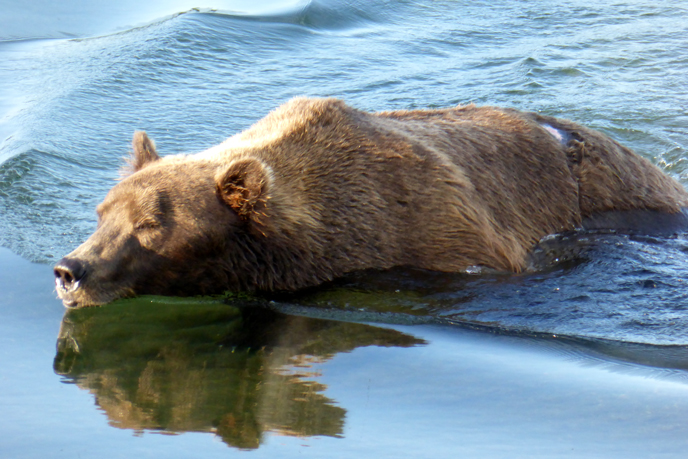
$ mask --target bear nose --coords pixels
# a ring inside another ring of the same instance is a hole
[[[84,276],[86,272],[84,265],[80,261],[75,259],[64,258],[55,265],[54,270],[56,286],[62,290],[71,291],[76,290],[79,286],[79,282]]]

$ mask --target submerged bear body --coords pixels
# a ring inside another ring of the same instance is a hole
[[[66,306],[94,305],[137,294],[187,295],[216,293],[228,290],[292,290],[315,285],[355,270],[371,268],[384,269],[401,265],[457,273],[475,265],[516,272],[525,269],[529,250],[545,235],[580,228],[584,220],[606,212],[649,210],[675,215],[688,205],[688,196],[682,186],[647,161],[604,135],[571,122],[508,109],[468,106],[441,110],[370,113],[358,111],[335,99],[295,99],[270,114],[251,128],[199,154],[158,157],[152,142],[142,133],[136,133],[130,174],[113,188],[98,208],[99,224],[95,234],[55,266],[57,292]]]

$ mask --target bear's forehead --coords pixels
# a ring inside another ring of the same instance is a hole
[[[143,174],[137,173],[132,176],[126,178],[116,185],[109,191],[104,200],[97,208],[98,213],[101,214],[112,209],[130,209],[146,205],[150,202],[158,201],[161,194],[166,194],[166,189],[175,182],[168,180],[164,180],[157,174]]]
[[[211,167],[207,164],[183,163],[151,165],[123,179],[112,188],[97,209],[99,214],[115,209],[137,213],[164,209],[173,203],[177,206],[184,206],[191,202],[199,203],[215,196],[215,166]]]
[[[184,155],[174,155],[165,157],[146,166],[142,169],[123,179],[118,185],[137,187],[149,187],[153,186],[162,187],[173,184],[178,187],[180,183],[188,183],[191,179],[196,181],[214,177],[213,176],[218,165],[206,161],[196,160],[192,157]]]

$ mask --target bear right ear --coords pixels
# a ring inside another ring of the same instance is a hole
[[[145,132],[141,131],[136,131],[134,134],[132,143],[133,151],[131,157],[128,162],[130,167],[129,173],[137,172],[147,165],[160,159],[156,151],[154,142],[149,138]]]
[[[254,220],[260,224],[256,214],[267,201],[269,176],[268,168],[260,160],[253,158],[244,158],[230,164],[227,169],[219,174],[216,179],[216,190],[220,199],[235,211],[243,221]]]

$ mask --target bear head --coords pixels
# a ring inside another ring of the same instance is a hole
[[[266,212],[271,178],[271,169],[258,159],[251,157],[230,158],[223,162],[183,155],[160,158],[152,141],[141,131],[134,135],[132,158],[122,180],[112,188],[97,209],[98,219],[97,229],[87,241],[57,263],[54,269],[57,294],[67,308],[103,304],[118,298],[142,294],[177,295],[218,293],[228,289],[246,290],[258,284],[257,260],[261,255],[261,240],[267,238],[270,218]]]

